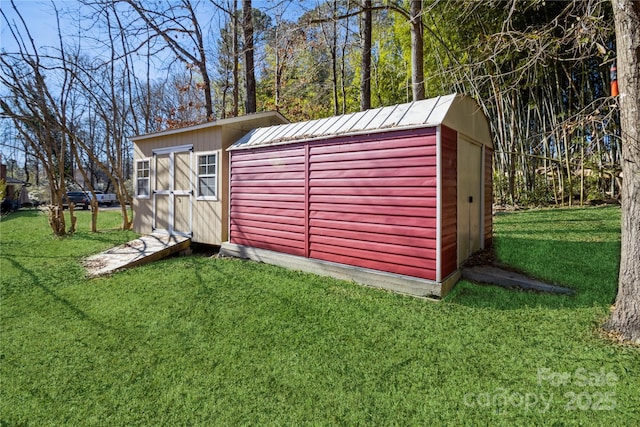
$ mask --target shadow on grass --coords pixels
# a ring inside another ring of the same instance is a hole
[[[30,209],[28,210],[20,210],[13,212],[2,214],[0,221],[0,224],[3,224],[12,220],[23,218],[34,218],[42,214],[42,212],[36,209]]]
[[[129,240],[133,240],[139,237],[137,233],[118,230],[99,230],[96,232],[80,231],[66,237],[84,240],[88,242],[98,242],[116,246],[123,244],[121,237],[122,237],[122,233],[130,233]]]
[[[120,244],[121,237],[118,236],[117,233],[128,233],[117,227],[107,228],[98,226],[98,230],[94,233],[88,229],[81,228],[70,234],[66,234],[62,236],[55,236],[47,223],[46,213],[36,209],[22,210],[3,215],[0,224],[0,230],[6,231],[11,225],[11,221],[20,219],[24,220],[39,219],[43,221],[35,227],[42,227],[46,234],[51,237],[57,239],[77,239],[92,242],[100,242],[110,244]],[[130,230],[131,239],[135,239],[139,236]],[[90,215],[90,212],[81,211],[79,215]],[[3,241],[3,246],[6,246],[9,242]],[[68,221],[67,226],[71,223]],[[84,223],[81,225],[84,227]]]
[[[615,206],[592,208],[578,208],[540,209],[496,215],[494,225],[494,250],[498,262],[521,271],[532,277],[549,283],[571,288],[577,293],[573,296],[565,296],[537,293],[530,291],[510,290],[488,285],[475,285],[469,282],[460,282],[446,300],[474,307],[490,307],[506,310],[528,307],[540,307],[558,309],[568,308],[599,307],[607,308],[615,299],[620,256],[620,208]]]
[[[614,302],[617,289],[617,281],[620,253],[620,243],[609,241],[591,242],[556,239],[530,239],[518,237],[504,236],[496,240],[496,253],[500,263],[518,270],[531,277],[556,285],[570,288],[575,291],[575,296],[567,296],[515,289],[506,289],[496,286],[460,281],[446,300],[472,307],[489,307],[505,310],[528,307],[567,308],[592,307],[596,306],[607,307]]]
[[[111,329],[109,326],[91,317],[88,314],[66,298],[57,294],[53,289],[42,282],[42,281],[35,272],[27,268],[14,257],[6,256],[3,253],[0,257],[3,258],[25,277],[29,278],[29,282],[35,287],[39,289],[55,303],[59,305],[64,309],[71,313],[80,320],[85,321],[93,325],[103,329]],[[1,289],[5,297],[8,289]],[[5,281],[10,284],[10,279]],[[38,258],[36,255],[32,258]]]

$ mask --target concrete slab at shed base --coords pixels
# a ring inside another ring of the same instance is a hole
[[[353,266],[292,255],[225,242],[221,246],[220,251],[221,255],[243,258],[292,269],[354,282],[365,285],[419,297],[433,297],[442,298],[451,290],[460,277],[460,272],[456,271],[441,283],[423,279]]]

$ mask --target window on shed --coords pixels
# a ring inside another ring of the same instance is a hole
[[[136,166],[136,197],[149,197],[150,193],[150,161],[147,159],[137,161]]]
[[[198,197],[206,199],[215,199],[217,196],[216,192],[217,186],[217,153],[198,155]]]

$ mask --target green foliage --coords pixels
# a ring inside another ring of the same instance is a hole
[[[611,180],[610,175],[605,173],[602,167],[595,163],[586,161],[585,163],[584,190],[585,196],[588,201],[602,200],[607,198],[607,193],[611,186]]]
[[[6,195],[6,183],[5,179],[0,179],[0,201],[4,200],[4,199]]]
[[[509,193],[508,188],[509,186],[507,177],[502,173],[494,169],[493,172],[492,185],[493,183],[493,197],[495,203],[504,204],[509,203],[508,196]]]
[[[378,16],[373,26],[372,67],[372,107],[384,106],[411,101],[410,74],[411,67],[410,36],[410,29],[406,19],[395,13],[385,13]]]
[[[524,191],[518,200],[520,204],[527,206],[549,206],[554,204],[555,198],[552,185],[549,179],[540,174],[535,174],[535,183],[531,185],[532,189]],[[525,187],[523,185],[519,188]]]
[[[262,77],[258,83],[258,103],[261,109],[270,110],[277,109],[292,121],[299,121],[325,117],[332,114],[331,90],[331,84],[329,80],[329,70],[327,66],[329,60],[320,35],[317,30],[308,29],[304,32],[290,23],[283,23],[277,36],[275,32],[269,34],[267,40],[267,54],[262,65],[261,73]],[[276,73],[279,73],[280,91],[277,107],[275,103],[275,91]],[[308,43],[314,44],[315,49],[308,49]]]
[[[596,333],[614,295],[620,219],[617,208],[531,211],[496,217],[496,247],[501,260],[577,290],[577,297],[559,297],[460,282],[446,300],[438,303],[410,298],[341,281],[236,259],[218,259],[199,256],[175,257],[99,279],[84,280],[79,259],[131,238],[133,233],[114,231],[92,234],[81,231],[68,238],[51,238],[44,216],[34,211],[17,213],[0,228],[0,325],[0,420],[3,425],[290,425],[317,424],[366,425],[635,425],[640,418],[640,354],[637,349],[614,346]],[[84,229],[89,215],[79,211],[79,230]],[[116,224],[120,221],[115,212],[104,212],[102,216]]]

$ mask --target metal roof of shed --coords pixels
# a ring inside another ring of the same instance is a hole
[[[155,138],[212,128],[229,126],[246,131],[253,129],[256,125],[255,122],[264,121],[275,124],[288,123],[288,120],[277,111],[264,111],[236,117],[225,118],[190,126],[172,129],[129,137],[132,142],[140,142],[146,140],[150,140]]]
[[[470,97],[454,94],[434,98],[343,115],[303,122],[277,125],[255,129],[247,134],[231,146],[228,150],[233,150],[284,144],[356,134],[363,134],[402,129],[429,127],[443,124],[485,145],[492,146],[488,123],[486,118],[477,103]]]

